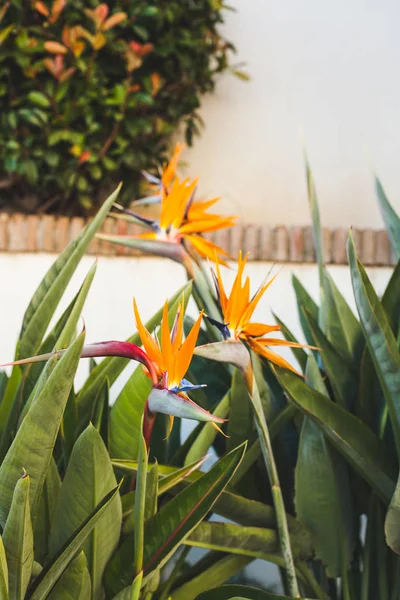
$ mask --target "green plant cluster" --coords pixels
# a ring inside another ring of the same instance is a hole
[[[217,74],[228,68],[228,58],[234,47],[221,36],[218,26],[223,22],[223,3],[208,0],[146,1],[119,0],[114,2],[71,0],[9,0],[0,7],[0,179],[3,206],[15,210],[32,211],[41,210],[73,214],[93,212],[122,179],[126,183],[120,201],[128,202],[137,197],[139,176],[142,169],[156,169],[164,160],[170,135],[180,126],[184,126],[187,143],[191,144],[201,125],[198,109],[201,95],[214,89]]]
[[[86,332],[76,335],[78,321],[95,272],[93,265],[74,299],[47,334],[51,319],[81,258],[117,196],[117,191],[107,200],[95,218],[55,262],[36,291],[26,311],[16,351],[17,358],[68,348],[62,355],[54,354],[48,362],[14,366],[10,376],[0,372],[0,597],[9,600],[109,599],[128,600],[272,600],[276,599],[363,600],[400,599],[400,485],[398,481],[400,446],[400,413],[398,401],[400,386],[400,261],[395,268],[383,296],[379,298],[357,256],[351,234],[347,243],[350,271],[358,317],[354,315],[323,264],[320,222],[312,174],[307,166],[308,185],[320,277],[320,301],[317,305],[296,277],[293,282],[305,339],[318,349],[292,348],[303,376],[263,362],[254,354],[250,355],[254,377],[250,385],[237,354],[233,365],[216,361],[212,369],[204,357],[194,357],[188,373],[189,381],[207,383],[209,387],[192,392],[197,403],[219,417],[228,417],[223,438],[209,423],[200,423],[183,443],[177,418],[168,437],[168,418],[158,413],[148,455],[143,434],[143,411],[151,386],[140,365],[129,378],[111,407],[108,393],[129,361],[113,355],[97,364],[92,361],[89,375],[80,391],[74,388],[74,378]],[[280,566],[285,596],[228,582],[258,557]],[[400,258],[400,219],[393,211],[377,179],[378,196],[395,254]],[[213,300],[198,271],[193,282],[194,297],[200,308]],[[192,290],[191,281],[168,302],[171,325],[183,294],[187,302]],[[198,343],[216,346],[215,330],[209,326],[201,330]],[[202,459],[213,449],[219,459],[205,472]],[[158,330],[163,308],[146,324],[149,331]],[[187,554],[195,546],[207,552],[191,563]],[[278,318],[287,340],[295,338]],[[137,333],[128,342],[141,343]]]

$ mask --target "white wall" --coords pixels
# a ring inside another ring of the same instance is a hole
[[[149,258],[100,257],[95,277],[83,314],[87,332],[86,341],[93,342],[114,339],[124,340],[135,332],[132,305],[132,298],[136,297],[141,314],[145,320],[152,316],[164,302],[167,297],[171,297],[186,280],[183,267],[168,260]],[[0,253],[0,280],[2,284],[0,303],[0,364],[12,360],[24,312],[34,291],[55,257],[49,254],[14,254]],[[291,274],[295,273],[314,298],[318,300],[318,277],[315,265],[286,264],[280,268],[279,275],[256,309],[254,319],[272,323],[271,308],[301,339],[301,330],[298,322],[295,298],[291,284]],[[62,302],[58,316],[75,294],[87,272],[95,259],[87,255],[81,262]],[[348,268],[340,266],[331,266],[329,270],[338,286],[354,308]],[[254,291],[264,279],[272,266],[268,263],[254,262],[247,266]],[[391,272],[390,268],[370,268],[368,272],[378,292],[382,293]],[[82,361],[78,381],[78,387],[87,373],[87,361]],[[235,271],[226,269],[224,275],[228,290]],[[196,309],[192,305],[191,311],[194,315]],[[290,351],[284,355],[289,359]]]
[[[188,173],[200,176],[202,192],[224,197],[224,208],[241,215],[248,222],[265,222],[273,224],[305,224],[309,222],[304,176],[301,137],[302,132],[316,180],[321,204],[323,221],[326,226],[348,226],[381,228],[382,224],[375,202],[372,174],[372,166],[380,176],[394,205],[400,212],[400,176],[398,169],[400,150],[400,81],[398,74],[400,59],[400,39],[399,35],[400,7],[398,0],[337,0],[333,3],[314,0],[228,0],[237,12],[226,12],[225,34],[238,47],[237,61],[247,61],[246,69],[253,79],[246,84],[229,75],[223,76],[214,95],[205,99],[202,113],[207,127],[195,146],[184,155],[189,164]]]

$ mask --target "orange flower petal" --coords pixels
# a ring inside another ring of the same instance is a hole
[[[158,368],[158,372],[162,372],[162,355],[160,350],[156,342],[143,324],[140,317],[135,298],[134,300],[134,310],[136,325],[141,341],[146,352]]]
[[[162,176],[162,181],[163,187],[168,188],[172,182],[176,175],[177,166],[179,161],[180,156],[184,148],[184,144],[176,144],[173,156],[172,157],[166,167],[164,168]]]
[[[201,220],[193,220],[186,223],[180,227],[180,231],[182,234],[191,233],[202,233],[216,231],[221,229],[233,227],[235,223],[236,216],[228,217],[224,217],[217,215],[208,215],[208,218]]]
[[[169,314],[168,303],[167,299],[164,305],[162,318],[161,325],[161,341],[162,367],[162,371],[168,371],[169,367],[171,363],[172,355],[172,346],[171,342],[169,326],[168,321]]]
[[[266,359],[270,362],[276,365],[289,370],[298,375],[302,376],[292,365],[281,356],[260,344],[252,338],[248,338],[249,345],[257,354]]]
[[[228,264],[221,258],[223,256],[230,257],[228,253],[218,246],[209,240],[204,238],[199,235],[193,234],[189,234],[184,236],[184,237],[195,249],[202,257],[207,258],[213,261],[215,260],[216,252],[219,258],[219,263],[225,266]]]
[[[193,326],[186,339],[176,354],[175,359],[175,363],[174,382],[179,383],[184,377],[192,359],[198,336],[202,320],[203,312],[201,312],[197,320]]]
[[[242,328],[242,333],[246,336],[257,337],[261,337],[271,332],[276,331],[280,331],[281,327],[278,325],[270,325],[259,323],[248,323]]]

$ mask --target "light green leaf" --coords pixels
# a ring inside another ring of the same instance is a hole
[[[48,597],[48,600],[89,600],[91,597],[91,582],[89,572],[87,566],[87,561],[84,552],[81,552],[69,565],[61,576]]]
[[[228,437],[226,442],[228,451],[251,438],[255,431],[253,411],[246,384],[242,373],[239,369],[235,369],[233,375],[231,388],[229,392],[230,405],[229,412],[228,428],[227,431]]]
[[[212,565],[201,573],[195,575],[171,594],[173,600],[187,600],[197,598],[197,595],[223,583],[230,580],[235,574],[243,570],[254,559],[250,557],[235,555],[230,555],[214,561]]]
[[[210,423],[205,423],[201,431],[187,452],[184,463],[185,467],[198,461],[206,455],[213,443],[218,432]],[[225,419],[229,411],[231,392],[230,390],[221,400],[217,406],[212,412],[213,415]]]
[[[75,270],[96,232],[102,224],[119,193],[121,185],[107,199],[95,217],[77,237],[59,256],[45,276],[33,296],[24,316],[18,348],[18,358],[24,358],[35,354],[57,306]]]
[[[5,552],[7,558],[9,590],[9,595],[12,600],[24,600],[31,574],[34,560],[33,543],[33,533],[29,502],[30,479],[26,472],[17,482],[15,488],[11,506],[4,529],[3,536],[3,540]]]
[[[104,497],[94,510],[71,536],[57,554],[45,567],[35,581],[31,591],[31,595],[30,600],[45,600],[59,578],[75,556],[98,521],[114,501],[119,492],[119,486]]]
[[[393,251],[397,256],[397,258],[400,258],[400,219],[394,210],[387,197],[379,177],[375,176],[375,182],[376,192],[380,210],[389,238]]]
[[[277,530],[227,523],[201,522],[186,539],[184,543],[191,546],[248,556],[268,560],[269,554],[278,554],[281,550]],[[308,560],[313,554],[310,535],[304,530],[299,529],[296,535],[291,535],[291,545],[294,558],[298,560]]]
[[[350,232],[348,243],[348,254],[354,294],[359,315],[366,342],[368,346],[386,401],[393,429],[398,454],[400,457],[400,404],[398,400],[400,396],[400,355],[393,332],[384,309],[372,285],[364,268],[356,256],[353,239]]]
[[[50,549],[50,557],[54,557],[59,550],[92,512],[104,496],[116,487],[116,480],[108,453],[100,435],[93,425],[89,425],[78,439],[73,448],[55,510],[49,545]],[[107,510],[102,516],[86,540],[82,548],[87,558],[89,571],[92,583],[92,599],[98,598],[101,593],[101,585],[104,569],[119,541],[122,519],[122,511],[120,498],[117,494]]]
[[[314,178],[306,155],[305,156],[306,176],[309,207],[312,219],[314,243],[318,266],[321,291],[322,293],[324,270],[323,249],[321,228],[317,194],[316,193]]]
[[[388,504],[393,493],[395,485],[394,481],[396,471],[391,458],[386,452],[384,446],[370,429],[359,419],[341,407],[334,403],[330,399],[309,387],[295,375],[288,371],[276,368],[278,380],[291,399],[309,418],[313,420],[334,446],[371,486],[384,501]]]
[[[39,500],[47,473],[57,435],[79,360],[84,340],[84,334],[81,334],[57,363],[39,395],[32,404],[15,437],[0,468],[0,523],[4,526],[11,504],[14,488],[24,468],[30,474],[30,502],[32,523],[35,524]]]
[[[9,600],[8,589],[8,568],[7,563],[4,546],[2,537],[0,534],[0,597],[5,600]]]
[[[229,453],[221,459],[206,473],[176,496],[167,504],[146,524],[144,534],[145,540],[143,568],[145,576],[161,567],[184,540],[209,511],[230,480],[242,458],[245,450],[245,444]],[[133,562],[132,551],[133,544],[131,536],[128,536],[110,562],[106,571],[105,582],[108,594],[116,594],[132,581],[132,566]]]

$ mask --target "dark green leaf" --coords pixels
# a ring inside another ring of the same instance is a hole
[[[394,253],[400,258],[400,219],[387,198],[379,177],[375,177],[375,184],[377,197],[381,213],[391,244]]]

